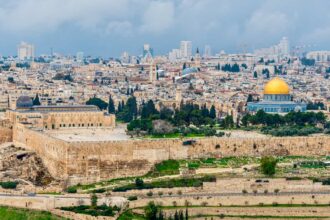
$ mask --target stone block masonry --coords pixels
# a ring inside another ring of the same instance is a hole
[[[250,156],[283,155],[318,156],[330,154],[330,136],[300,137],[269,137],[247,138],[230,138],[226,137],[218,138],[214,137],[194,139],[194,141],[183,143],[187,140],[177,139],[159,139],[155,140],[137,139],[118,141],[92,142],[67,142],[47,135],[47,134],[27,128],[23,125],[16,125],[13,130],[13,141],[24,146],[29,149],[35,151],[43,160],[53,177],[67,181],[69,185],[81,183],[84,184],[115,178],[130,176],[137,176],[146,174],[154,164],[163,160],[172,159],[180,159],[235,156]]]

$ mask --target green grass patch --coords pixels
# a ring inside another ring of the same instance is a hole
[[[311,169],[325,168],[326,166],[323,162],[319,161],[303,161],[299,163],[299,166],[303,168],[313,168]]]
[[[169,179],[165,180],[153,181],[148,183],[144,183],[142,186],[138,186],[134,183],[114,188],[113,191],[116,192],[123,192],[136,189],[143,189],[164,188],[185,187],[198,187],[202,186],[203,182],[213,182],[217,181],[215,176],[207,175],[207,176],[196,178],[189,178]]]
[[[188,168],[191,169],[198,169],[200,167],[200,163],[198,162],[188,162]]]
[[[67,207],[62,207],[61,210],[73,212],[83,214],[94,216],[114,216],[115,214],[115,212],[119,211],[119,209],[115,207],[114,208],[104,205],[98,206],[94,208],[90,206],[82,205],[81,206]]]
[[[200,133],[189,133],[184,136],[185,137],[191,138],[198,137],[204,137],[207,135]]]
[[[9,207],[4,207],[0,206],[0,219],[3,220],[64,220],[64,218],[58,217],[53,215],[49,212],[43,211],[36,211],[32,210],[15,208]]]
[[[197,215],[189,217],[191,219],[205,217],[205,218],[210,217],[230,218],[234,218],[251,219],[327,219],[330,217],[322,216],[280,216],[262,215],[228,215],[222,214],[224,215],[219,214],[221,215]]]
[[[214,158],[206,158],[208,159],[204,159],[203,158],[202,163],[211,164],[215,164],[213,163],[217,160]]]
[[[144,215],[140,214],[134,213],[130,210],[128,210],[126,211],[119,216],[118,220],[133,220],[131,219],[138,220],[145,220],[145,219]]]
[[[179,170],[180,166],[179,162],[176,160],[167,160],[165,161],[164,161],[155,165],[155,172],[160,175],[170,175],[179,174]]]
[[[160,139],[163,138],[180,138],[182,135],[179,133],[172,133],[170,134],[157,134],[147,135],[146,138]]]

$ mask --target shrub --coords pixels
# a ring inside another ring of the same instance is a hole
[[[287,182],[288,181],[301,180],[304,178],[300,177],[286,177]]]
[[[16,189],[16,188],[18,184],[17,182],[13,182],[9,181],[7,182],[0,182],[1,187],[5,189]]]
[[[72,187],[68,187],[67,190],[68,193],[77,193],[77,191],[76,187],[70,186]]]
[[[149,191],[146,195],[150,197],[153,196],[153,192],[151,191]]]
[[[96,208],[97,206],[98,196],[97,198],[96,194],[92,194],[90,199],[91,201],[91,206],[92,208]]]
[[[97,189],[93,190],[93,193],[103,193],[107,191],[103,188],[99,188],[101,189]]]
[[[272,157],[263,157],[261,160],[261,170],[263,174],[270,176],[274,175],[276,171],[277,159],[276,159]]]
[[[130,196],[127,198],[129,201],[133,201],[138,199],[137,196]]]
[[[142,179],[138,178],[135,179],[135,184],[137,187],[138,188],[143,188],[144,182]]]

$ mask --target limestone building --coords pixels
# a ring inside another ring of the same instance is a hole
[[[283,80],[277,77],[275,77],[266,84],[264,88],[264,100],[257,102],[249,102],[247,108],[249,112],[256,112],[259,110],[263,110],[267,113],[287,113],[293,111],[298,111],[305,112],[307,107],[306,103],[299,103],[292,101],[292,97],[290,94],[290,89],[287,83]]]
[[[115,126],[115,116],[112,114],[107,114],[99,110],[97,106],[89,105],[77,105],[55,106],[34,106],[31,98],[27,96],[22,96],[17,99],[16,105],[16,109],[7,110],[6,115],[13,125],[17,123],[20,123],[39,130],[62,129],[68,128],[113,127]]]

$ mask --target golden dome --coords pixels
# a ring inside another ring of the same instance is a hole
[[[284,80],[277,77],[275,77],[266,84],[264,88],[264,94],[267,95],[273,95],[278,94],[283,95],[287,95],[290,93],[290,89],[288,85]]]

